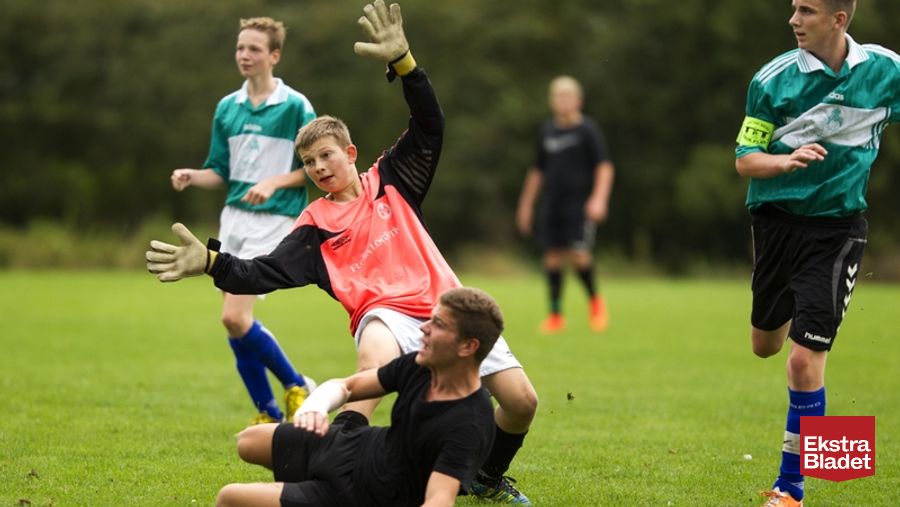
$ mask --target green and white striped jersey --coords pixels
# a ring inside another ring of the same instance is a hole
[[[298,129],[316,117],[312,106],[306,97],[276,78],[277,87],[265,102],[254,108],[247,94],[247,81],[241,89],[226,96],[218,103],[213,121],[210,150],[203,168],[211,168],[227,182],[228,190],[225,204],[247,210],[297,217],[308,201],[306,187],[278,189],[266,202],[259,205],[251,205],[240,201],[250,187],[268,177],[287,173],[298,168],[300,163],[294,152],[294,142]]]
[[[900,121],[900,56],[889,50],[873,44],[859,45],[847,34],[848,54],[840,71],[835,73],[812,54],[802,49],[795,49],[779,56],[764,66],[752,79],[747,96],[746,117],[737,138],[736,158],[755,152],[788,154],[804,144],[819,143],[829,152],[824,160],[812,163],[806,168],[771,178],[750,180],[746,204],[751,210],[765,203],[773,203],[795,215],[831,217],[847,216],[864,211],[868,207],[865,197],[871,166],[877,155],[881,136],[888,123]]]

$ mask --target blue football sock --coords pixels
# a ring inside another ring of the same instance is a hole
[[[237,369],[257,410],[268,413],[274,419],[281,420],[283,415],[273,394],[267,375],[265,366],[257,357],[255,353],[246,346],[240,338],[229,338],[229,343],[235,355]]]
[[[784,492],[791,494],[797,500],[802,500],[804,493],[804,478],[800,472],[800,416],[823,416],[825,412],[826,401],[825,388],[820,389],[812,392],[803,392],[788,390],[790,400],[783,446],[780,473],[773,486]]]
[[[256,356],[278,379],[286,389],[295,385],[304,387],[305,383],[303,378],[294,368],[273,335],[258,321],[254,321],[250,329],[241,339],[244,343]]]

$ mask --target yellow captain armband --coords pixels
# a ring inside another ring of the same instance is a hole
[[[390,65],[398,76],[402,77],[410,73],[416,68],[417,64],[410,51],[408,49],[402,56],[390,63]]]
[[[748,116],[746,116],[741,127],[736,140],[737,144],[741,146],[768,148],[775,130],[775,125],[769,122]]]

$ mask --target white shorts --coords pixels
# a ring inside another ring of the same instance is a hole
[[[423,334],[419,327],[426,319],[418,319],[393,310],[382,308],[376,308],[366,313],[361,320],[355,335],[355,343],[358,349],[362,332],[369,321],[376,319],[381,320],[390,330],[394,336],[403,354],[417,351],[421,348]],[[503,336],[499,337],[490,353],[481,363],[479,374],[483,377],[508,369],[522,367],[511,351]]]
[[[296,219],[287,216],[267,213],[252,212],[231,206],[225,206],[221,212],[219,234],[218,238],[221,243],[221,251],[243,259],[248,259],[270,253],[292,229]]]

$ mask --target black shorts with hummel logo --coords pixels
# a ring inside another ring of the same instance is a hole
[[[753,299],[751,321],[754,327],[764,330],[775,330],[791,320],[789,337],[797,343],[812,350],[826,351],[831,349],[844,316],[847,311],[851,295],[857,281],[867,237],[867,221],[860,215],[844,218],[804,217],[790,214],[772,205],[764,205],[751,212],[754,261],[752,280]]]

